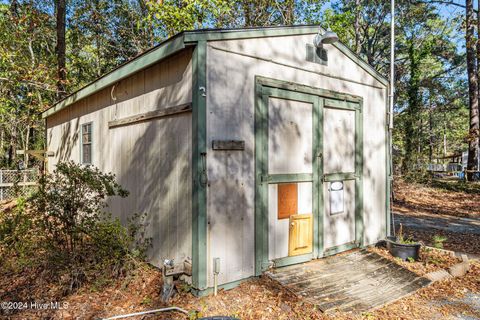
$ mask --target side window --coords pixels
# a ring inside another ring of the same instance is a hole
[[[86,123],[81,126],[81,163],[84,164],[91,164],[92,162],[92,123]]]

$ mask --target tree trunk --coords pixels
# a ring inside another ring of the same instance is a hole
[[[433,131],[434,127],[433,114],[433,108],[430,102],[429,111],[429,124],[429,163],[433,163],[434,145],[434,135]]]
[[[478,154],[477,150],[479,143],[479,104],[478,79],[476,63],[476,59],[475,44],[476,44],[474,19],[473,0],[466,0],[466,46],[467,68],[469,88],[469,98],[470,120],[470,129],[468,137],[469,146],[468,149],[468,157],[467,170],[475,170],[478,163]],[[467,176],[469,181],[471,178],[472,174],[470,171]]]
[[[0,129],[0,165],[2,164],[3,160],[5,160],[4,152],[4,148],[5,130],[3,125],[2,125]],[[0,120],[2,124],[4,123],[4,116],[3,113],[1,116],[1,120]]]
[[[355,21],[354,25],[355,33],[355,51],[358,55],[361,53],[360,38],[360,22],[361,4],[361,0],[355,0]]]
[[[16,159],[17,135],[17,129],[16,122],[12,124],[10,139],[8,151],[8,158],[7,163],[8,167],[12,167],[13,166]]]
[[[447,127],[446,116],[444,112],[444,123],[443,140],[443,156],[446,157],[447,153]]]
[[[66,60],[65,56],[66,50],[65,31],[66,26],[66,0],[56,0],[56,23],[57,43],[56,47],[57,63],[57,74],[58,78],[57,83],[57,95],[59,99],[63,98],[66,94],[65,86],[66,78]]]
[[[251,9],[249,5],[249,3],[245,2],[242,1],[242,6],[244,14],[245,24],[244,28],[245,27],[251,27],[252,25],[252,14]]]
[[[418,134],[417,121],[419,114],[420,103],[419,92],[419,81],[420,75],[417,57],[413,43],[410,43],[408,51],[410,80],[409,78],[407,91],[408,101],[408,106],[406,110],[405,131],[405,158],[402,164],[402,173],[408,173],[414,169],[417,161],[417,148]]]
[[[480,127],[480,84],[478,84],[478,78],[480,74],[480,1],[477,1],[477,42],[476,46],[477,50],[477,80],[478,94],[477,92],[478,98],[477,102],[478,100],[477,106],[478,108],[477,117],[479,125]],[[477,129],[477,151],[476,155],[477,159],[477,170],[480,170],[480,164],[479,160],[480,156],[480,133]]]
[[[30,125],[27,125],[26,134],[25,132],[25,137],[24,150],[28,150],[29,149],[30,131]],[[24,157],[24,168],[26,169],[28,168],[29,156],[27,152],[25,152]]]
[[[285,6],[283,12],[284,21],[284,25],[293,25],[294,21],[294,15],[295,1],[293,0],[286,0],[284,6]]]

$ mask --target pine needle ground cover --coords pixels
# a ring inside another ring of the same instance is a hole
[[[186,286],[179,286],[179,292],[169,304],[191,311],[188,317],[178,313],[169,313],[150,316],[144,319],[194,319],[201,316],[226,315],[235,316],[241,319],[438,319],[461,316],[480,319],[478,304],[480,300],[480,262],[471,260],[471,267],[465,276],[443,280],[435,283],[395,302],[375,310],[359,314],[338,314],[326,315],[307,302],[292,295],[276,283],[268,278],[252,279],[229,291],[220,291],[217,297],[210,296],[199,298],[192,295]],[[0,269],[0,300],[37,301],[60,301],[66,303],[67,308],[60,310],[35,310],[27,309],[7,316],[11,319],[91,319],[141,311],[166,306],[160,300],[162,278],[160,270],[141,262],[127,276],[103,282],[94,281],[86,284],[74,292],[65,296],[61,287],[41,275],[46,271],[34,267],[17,270]],[[389,256],[388,252],[380,248],[370,248],[377,253],[420,275],[441,269],[447,268],[459,260],[433,250],[422,250],[420,262],[400,261]],[[434,191],[421,187],[403,184],[402,188],[411,192],[397,192],[397,196],[403,196],[405,201],[410,202],[416,201],[418,205],[427,208],[432,204]],[[454,200],[459,204],[473,195],[459,192]],[[458,250],[465,251],[472,248],[471,244],[457,242]],[[4,203],[1,210],[11,210],[12,203]],[[447,249],[453,239],[442,243]],[[462,210],[468,213],[468,203]],[[419,237],[419,233],[415,232],[411,236]],[[421,197],[417,192],[426,194]],[[395,203],[397,209],[401,206]]]

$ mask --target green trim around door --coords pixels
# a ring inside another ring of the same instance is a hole
[[[359,101],[359,110],[356,110],[355,115],[355,162],[356,165],[355,170],[355,240],[356,244],[360,247],[364,247],[364,232],[363,209],[363,139],[363,118],[362,120],[363,112],[363,101]]]
[[[192,63],[193,72],[192,83],[192,190],[192,284],[195,289],[202,290],[207,287],[207,243],[206,239],[207,229],[207,211],[206,207],[207,199],[206,149],[207,151],[206,135],[206,41],[199,41],[193,52]]]
[[[287,183],[292,181],[301,182],[310,182],[314,181],[313,174],[304,173],[302,174],[274,174],[266,175],[262,176],[262,182],[266,182],[270,184],[283,183]]]
[[[356,104],[349,103],[346,101],[339,101],[333,104],[329,99],[324,99],[329,102],[324,108],[348,110],[355,112],[355,172],[335,173],[325,174],[323,177],[323,182],[344,181],[355,180],[355,241],[329,248],[325,248],[322,256],[326,256],[359,247],[364,247],[364,234],[363,199],[363,156],[364,158],[363,149],[363,99],[360,98]]]
[[[359,97],[274,79],[257,76],[255,80],[255,275],[259,275],[273,264],[277,267],[306,261],[355,247],[363,246],[364,240],[363,209],[363,125],[362,117],[363,99]],[[313,200],[314,234],[313,253],[304,255],[288,257],[269,261],[268,232],[268,184],[288,182],[304,182],[313,181]],[[313,173],[279,174],[268,175],[268,101],[270,97],[313,103]],[[350,110],[355,111],[355,141],[356,147],[355,160],[356,165],[354,173],[339,173],[323,175],[323,111],[326,106],[332,108]],[[337,181],[340,180],[355,180],[355,242],[343,245],[325,250],[323,235],[324,219],[324,200],[323,183],[329,181]]]
[[[256,197],[255,204],[255,274],[259,275],[273,264],[269,261],[268,232],[268,184],[292,182],[312,182],[312,191],[314,195],[318,195],[320,189],[322,142],[320,135],[323,130],[323,125],[322,99],[310,93],[298,92],[262,85],[256,78],[255,116],[255,166],[256,170],[255,193]],[[312,149],[312,173],[276,174],[268,174],[268,101],[271,97],[305,102],[313,104],[312,122],[313,134]],[[317,257],[319,250],[318,245],[320,241],[318,228],[323,225],[318,214],[320,206],[319,202],[322,198],[318,196],[313,196],[312,206],[314,219],[313,228],[313,253],[297,256],[285,257],[272,261],[276,267],[308,261]]]
[[[340,93],[333,91],[299,84],[292,82],[274,79],[261,76],[256,76],[256,82],[261,86],[287,90],[295,92],[310,94],[319,96],[323,98],[329,98],[346,101],[347,102],[358,102],[362,101],[362,98],[354,95]]]

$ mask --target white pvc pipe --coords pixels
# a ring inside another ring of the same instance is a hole
[[[393,112],[394,106],[395,84],[395,67],[394,69],[395,63],[395,0],[391,0],[391,42],[390,47],[391,45],[390,68],[390,96],[389,94],[390,102],[390,107],[389,128],[392,129],[393,127]]]
[[[103,320],[123,319],[124,318],[142,315],[153,313],[163,312],[170,311],[178,311],[188,315],[188,312],[185,310],[181,308],[177,307],[168,307],[166,308],[158,309],[140,312],[116,316],[107,318],[103,318]]]
[[[393,141],[392,137],[393,123],[394,97],[395,97],[395,0],[391,0],[391,36],[390,47],[391,51],[390,60],[390,85],[389,100],[388,136],[388,140],[387,144],[389,149],[389,158],[388,169],[390,177],[389,176],[388,181],[390,188],[390,193],[388,197],[392,198],[393,180]],[[392,230],[390,235],[395,235],[395,225],[394,216],[392,208],[392,204],[390,201],[390,210]]]

